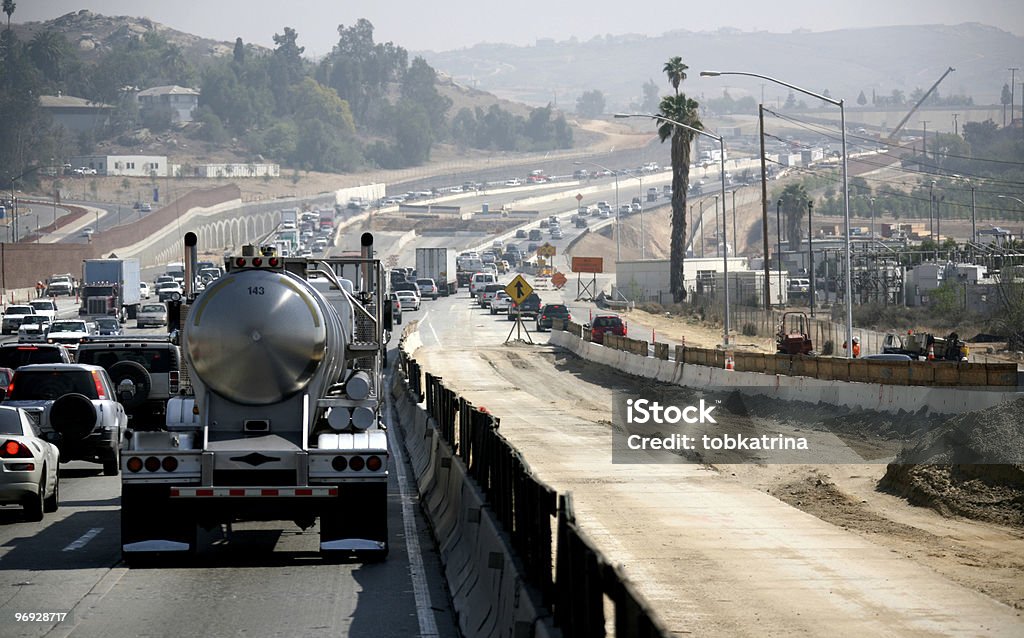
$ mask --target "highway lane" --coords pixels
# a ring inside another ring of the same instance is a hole
[[[24,522],[17,506],[0,506],[0,592],[0,619],[3,636],[184,636],[248,635],[259,636],[378,636],[398,638],[423,634],[423,618],[435,624],[438,636],[457,636],[433,543],[416,504],[415,487],[405,486],[405,501],[395,471],[396,456],[392,456],[388,495],[388,509],[391,553],[385,562],[374,564],[323,564],[318,557],[318,527],[302,531],[289,522],[239,523],[229,530],[200,531],[200,546],[194,558],[168,561],[150,567],[130,568],[120,561],[119,478],[102,476],[101,466],[76,461],[61,467],[61,507],[38,523]],[[33,611],[72,612],[62,623],[14,623],[13,613]],[[429,608],[423,608],[425,597],[416,595],[413,576],[425,578]],[[406,529],[414,530],[419,560],[411,560]],[[413,517],[405,524],[402,507],[408,502]],[[130,326],[129,334],[160,333],[157,329],[138,330]]]

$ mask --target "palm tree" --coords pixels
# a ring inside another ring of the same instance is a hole
[[[65,62],[69,56],[70,45],[62,34],[48,30],[37,33],[30,42],[28,46],[28,53],[36,67],[41,70],[47,79],[53,82],[58,82],[63,79],[65,70]]]
[[[799,251],[802,244],[802,237],[801,232],[803,225],[803,217],[809,197],[803,184],[789,184],[783,191],[780,197],[781,203],[781,211],[785,216],[784,220],[788,242],[788,246],[791,251]]]
[[[672,190],[672,211],[670,253],[670,285],[674,300],[678,303],[686,298],[683,273],[687,234],[686,219],[688,179],[692,142],[696,133],[659,119],[658,134],[662,142],[671,139],[670,155],[673,169]],[[678,83],[674,78],[686,75],[680,70],[686,68],[679,58],[672,58],[666,66],[666,71],[676,90],[676,95],[663,97],[658,112],[662,117],[676,121],[698,130],[704,130],[698,115],[698,102],[678,93]],[[679,75],[672,75],[677,70]],[[674,71],[669,71],[670,65]]]
[[[676,56],[669,59],[664,65],[663,70],[667,75],[669,80],[673,87],[676,95],[679,96],[679,85],[685,80],[687,76],[685,72],[689,67],[683,63],[681,57]]]
[[[16,7],[16,3],[12,0],[3,0],[3,12],[7,14],[7,31],[10,31],[10,27],[11,17]]]

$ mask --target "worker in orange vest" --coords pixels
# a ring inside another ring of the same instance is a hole
[[[859,358],[861,353],[861,348],[860,346],[859,337],[853,337],[852,341],[853,345],[852,353],[854,358]],[[844,341],[842,348],[846,350],[848,346],[847,342]]]

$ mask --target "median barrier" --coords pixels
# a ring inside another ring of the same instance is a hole
[[[669,344],[665,343],[654,343],[654,354],[655,358],[662,360],[669,360]]]
[[[867,383],[871,382],[869,370],[869,362],[862,359],[854,359],[848,361],[848,381]],[[815,375],[809,374],[803,376],[813,376]]]
[[[986,384],[990,386],[1004,386],[1008,387],[1018,385],[1018,374],[1017,365],[1013,363],[1005,364],[986,364]]]
[[[402,350],[392,390],[404,442],[415,467],[425,465],[417,475],[422,505],[438,545],[460,630],[464,636],[584,637],[605,626],[605,599],[614,601],[613,623],[620,638],[668,638],[668,634],[618,570],[612,569],[576,526],[574,516],[564,516],[559,495],[535,476],[521,455],[498,431],[498,419],[444,387],[439,376],[425,374],[422,406],[412,387],[420,367]],[[669,366],[673,364],[589,343],[558,329],[552,333],[552,341],[570,341],[621,364],[629,359],[640,373],[648,360]],[[569,539],[573,548],[589,547],[589,562],[572,557],[579,552],[561,551],[563,539]],[[552,524],[556,515],[560,550],[554,562]],[[585,599],[570,594],[585,583],[590,593]],[[559,624],[551,614],[560,610],[568,621]],[[588,618],[586,626],[574,623],[575,618]],[[552,579],[552,564],[558,577]]]

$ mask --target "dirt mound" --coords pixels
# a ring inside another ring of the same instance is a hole
[[[915,446],[902,451],[888,467],[886,473],[879,482],[879,488],[904,497],[913,504],[928,507],[947,515],[955,515],[1015,526],[1024,526],[1024,398],[981,411],[955,416],[931,431]]]

